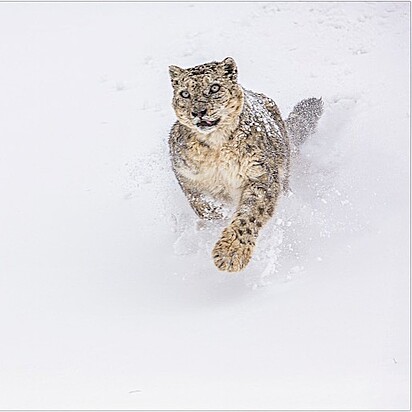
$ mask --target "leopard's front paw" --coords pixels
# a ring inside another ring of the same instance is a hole
[[[240,271],[246,267],[250,260],[253,250],[255,242],[253,238],[251,237],[246,238],[240,235],[238,230],[231,226],[224,229],[224,230],[220,239],[216,244],[213,250],[212,255],[216,266],[220,271],[236,272]]]
[[[199,218],[206,220],[219,220],[223,219],[224,216],[220,207],[207,204],[199,204],[201,205],[196,205],[195,211],[197,214]]]

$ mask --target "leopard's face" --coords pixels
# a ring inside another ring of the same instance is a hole
[[[216,130],[230,126],[238,117],[243,107],[243,92],[237,81],[237,69],[236,64],[232,58],[227,58],[221,62],[213,62],[187,69],[183,69],[176,66],[170,66],[169,71],[174,92],[173,101],[173,107],[180,123],[202,134],[208,134]]]

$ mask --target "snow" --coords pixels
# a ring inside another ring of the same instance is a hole
[[[4,3],[0,5],[0,148],[0,287],[0,409],[409,409],[409,394],[409,132],[409,37],[410,5],[406,3],[331,3]],[[172,175],[165,142],[174,119],[167,67],[171,64],[187,67],[231,56],[237,61],[241,85],[274,98],[285,117],[300,99],[322,96],[326,106],[317,133],[306,142],[292,168],[291,195],[281,199],[275,216],[261,234],[254,258],[246,270],[236,275],[217,272],[209,254],[225,223],[198,223]]]

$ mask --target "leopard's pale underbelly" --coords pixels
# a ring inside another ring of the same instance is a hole
[[[219,200],[230,203],[235,204],[239,202],[244,181],[240,166],[236,164],[237,162],[225,163],[221,161],[204,163],[194,170],[184,167],[179,170],[182,175],[194,183],[199,190],[212,196]]]

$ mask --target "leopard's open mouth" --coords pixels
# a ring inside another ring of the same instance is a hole
[[[199,128],[205,130],[209,129],[216,126],[219,123],[220,119],[214,120],[210,120],[202,119],[195,125]]]

